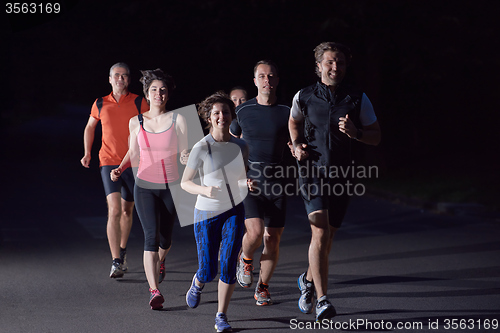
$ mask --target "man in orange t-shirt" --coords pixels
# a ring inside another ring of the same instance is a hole
[[[122,277],[127,269],[126,258],[126,247],[132,225],[134,201],[133,195],[134,179],[131,167],[124,171],[119,181],[113,182],[110,178],[110,171],[118,167],[128,151],[129,119],[150,109],[145,99],[128,91],[128,87],[130,80],[130,69],[125,63],[116,63],[110,68],[109,81],[112,87],[112,93],[94,101],[89,119],[84,131],[84,156],[81,160],[82,166],[89,168],[91,157],[91,149],[94,141],[95,129],[99,121],[101,121],[102,131],[102,144],[99,155],[101,175],[106,195],[108,210],[107,235],[113,261],[110,274],[111,278]]]

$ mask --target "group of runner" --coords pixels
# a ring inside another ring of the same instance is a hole
[[[111,95],[95,100],[84,134],[85,154],[80,163],[88,168],[95,129],[98,122],[102,123],[102,147],[99,153],[101,172],[108,204],[107,235],[113,261],[110,274],[112,278],[122,277],[127,269],[126,246],[131,227],[134,202],[145,234],[144,267],[149,286],[151,309],[161,309],[165,300],[158,288],[165,276],[165,257],[170,249],[173,225],[176,215],[174,185],[179,184],[182,189],[197,196],[193,218],[199,265],[186,296],[187,305],[192,308],[198,307],[204,285],[216,278],[219,259],[221,267],[218,291],[218,309],[215,319],[216,332],[231,331],[226,314],[236,281],[244,288],[250,288],[254,283],[253,264],[255,251],[263,244],[259,265],[260,269],[254,295],[257,306],[272,305],[269,284],[279,259],[279,246],[286,219],[286,196],[284,190],[277,195],[272,192],[258,190],[270,186],[283,186],[285,179],[274,174],[283,166],[283,156],[288,147],[300,167],[320,171],[331,166],[351,164],[353,140],[376,146],[380,141],[380,128],[371,103],[363,92],[342,83],[351,55],[350,50],[342,44],[327,42],[315,47],[316,71],[320,79],[317,83],[301,90],[294,97],[291,108],[277,103],[276,89],[279,83],[278,67],[270,60],[258,61],[253,70],[257,96],[249,100],[244,88],[235,86],[228,95],[219,91],[198,104],[198,113],[210,132],[188,152],[187,128],[186,119],[180,114],[166,109],[166,104],[175,86],[173,79],[161,70],[141,71],[145,99],[129,92],[130,70],[125,63],[117,63],[110,68],[109,81],[113,90]],[[300,176],[302,194],[312,232],[308,256],[310,266],[297,279],[301,295],[298,304],[301,311],[307,313],[315,312],[317,321],[332,318],[337,313],[327,297],[329,255],[333,238],[341,224],[349,202],[349,196],[331,196],[311,189],[311,185],[324,184],[332,186],[339,181],[319,172],[306,173]],[[185,165],[183,175],[179,173],[177,161]]]

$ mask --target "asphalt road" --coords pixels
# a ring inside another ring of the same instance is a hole
[[[212,332],[217,303],[217,282],[207,283],[198,309],[187,308],[185,295],[197,266],[196,248],[192,227],[175,226],[173,246],[167,258],[167,275],[160,288],[167,300],[162,311],[151,311],[148,305],[149,292],[142,264],[142,230],[136,217],[128,247],[129,271],[124,278],[115,280],[108,277],[111,261],[105,233],[106,208],[96,160],[89,171],[80,166],[81,137],[86,116],[76,110],[63,119],[41,119],[22,128],[4,132],[2,136],[9,144],[2,148],[5,158],[2,164],[3,186],[1,205],[0,286],[0,332],[178,332]],[[270,287],[274,306],[256,307],[252,291],[237,286],[227,315],[235,332],[349,331],[468,332],[498,331],[500,316],[500,221],[480,216],[459,216],[437,215],[418,208],[396,204],[373,197],[363,196],[353,200],[342,228],[335,239],[330,260],[329,295],[338,312],[336,319],[312,330],[314,316],[300,313],[297,305],[299,293],[295,281],[307,266],[307,253],[310,231],[301,201],[296,197],[290,197],[287,223],[281,243],[281,257]],[[26,147],[25,153],[20,155],[18,147]]]

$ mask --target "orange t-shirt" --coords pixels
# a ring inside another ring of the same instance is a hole
[[[102,130],[102,145],[99,154],[100,166],[113,165],[119,165],[126,154],[128,150],[129,126],[129,120],[140,113],[136,105],[140,101],[141,114],[149,110],[149,105],[145,99],[135,94],[129,92],[128,94],[120,98],[119,102],[116,101],[112,94],[102,97],[102,107],[100,111],[97,105],[99,98],[94,103],[91,110],[91,116],[101,122]]]

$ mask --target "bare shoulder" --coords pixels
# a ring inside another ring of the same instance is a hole
[[[129,131],[131,134],[136,133],[137,133],[139,126],[139,121],[138,116],[133,116],[129,121]]]

